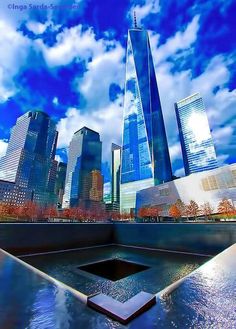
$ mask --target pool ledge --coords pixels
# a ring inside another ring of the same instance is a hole
[[[235,243],[202,265],[195,270],[190,273],[182,278],[174,282],[160,291],[156,294],[156,298],[160,298],[163,299],[168,298],[169,295],[180,286],[187,279],[194,279],[194,274],[200,275],[206,271],[207,271],[213,267],[217,268],[217,266],[220,270],[220,268],[224,269],[225,275],[226,277],[230,273],[234,271],[235,267],[236,243]]]
[[[156,299],[155,295],[142,291],[136,295],[131,298],[126,302],[122,303],[116,300],[111,297],[101,293],[88,298],[87,305],[94,309],[103,313],[107,315],[113,319],[123,324],[127,324],[130,321],[135,318],[140,314],[147,310],[156,303]]]
[[[4,254],[13,259],[22,265],[35,273],[48,281],[62,289],[70,291],[75,297],[79,299],[82,303],[87,304],[87,296],[79,291],[50,276],[34,267],[18,258],[9,253],[3,249],[0,248],[0,254],[1,252]]]

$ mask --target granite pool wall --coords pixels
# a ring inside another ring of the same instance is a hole
[[[236,242],[236,223],[214,223],[209,224],[203,223],[154,223],[81,223],[0,223],[0,248],[4,249],[17,255],[27,253],[44,252],[58,250],[96,246],[111,244],[111,243],[149,248],[162,249],[204,254],[215,255]]]

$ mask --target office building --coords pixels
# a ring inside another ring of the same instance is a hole
[[[61,208],[63,200],[63,197],[65,189],[65,184],[66,174],[67,164],[62,162],[58,162],[57,165],[56,177],[55,188],[55,193],[57,197],[57,205],[60,209]]]
[[[183,157],[185,172],[186,175],[197,172],[213,169],[218,167],[215,150],[211,134],[208,120],[203,100],[199,93],[196,93],[175,103],[175,108],[179,132],[181,146]]]
[[[2,203],[10,205],[23,205],[25,201],[30,200],[31,200],[31,195],[32,195],[30,190],[24,187],[18,186],[13,182],[2,180],[0,180],[0,203]]]
[[[111,150],[112,154],[111,169],[111,193],[112,199],[111,201],[113,205],[113,209],[118,211],[120,206],[120,176],[121,156],[121,147],[113,143],[112,142]]]
[[[103,200],[103,177],[100,171],[96,170],[93,170],[91,173],[91,186],[89,194],[89,199],[93,201],[102,202]]]
[[[0,179],[6,182],[15,184],[15,188],[11,188],[11,197],[15,204],[21,204],[26,201],[32,201],[42,205],[54,204],[56,200],[54,192],[56,175],[56,166],[57,162],[54,160],[58,135],[55,124],[46,113],[39,111],[30,111],[18,118],[16,124],[12,129],[6,155],[0,159]]]
[[[72,140],[69,146],[68,161],[67,167],[65,187],[65,191],[63,199],[63,208],[75,207],[80,206],[84,208],[89,208],[90,192],[92,181],[92,171],[96,170],[101,172],[101,159],[102,143],[100,139],[99,133],[96,132],[86,127],[81,128],[81,129],[74,133]]]
[[[135,207],[136,192],[143,188],[153,186],[171,180],[172,176],[170,159],[161,105],[154,67],[148,35],[147,31],[136,26],[128,31],[125,90],[124,107],[124,117],[123,138],[121,168],[121,180],[120,193],[121,211],[129,211]]]

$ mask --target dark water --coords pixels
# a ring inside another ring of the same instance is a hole
[[[125,326],[124,326],[89,308],[69,292],[47,281],[7,255],[0,251],[0,329],[122,329],[161,329],[232,329],[236,328],[236,259],[234,250],[228,257],[220,260],[213,259],[205,264],[189,276],[179,288],[175,290],[167,300],[157,299],[157,304]],[[84,263],[87,259],[116,255],[149,263],[159,268],[145,278],[139,276],[147,289],[152,289],[152,283],[147,280],[152,279],[156,289],[170,279],[176,278],[199,265],[199,260],[189,257],[159,253],[119,248],[110,249],[104,248],[96,251],[90,250],[65,254],[56,254],[45,257],[40,256],[26,259],[32,263],[36,261],[41,268],[45,267],[59,277],[69,281],[72,277],[76,285],[82,286],[78,277],[69,275],[68,269],[70,265],[75,265],[79,262]],[[132,286],[125,285],[122,279],[120,285],[131,291],[138,288],[137,279],[131,276],[129,282]],[[117,287],[113,290],[100,282],[100,288],[109,290],[114,293],[119,293]],[[94,290],[94,284],[84,279],[87,285],[85,290]],[[121,289],[121,296],[125,300],[126,294]],[[205,260],[200,259],[200,263]]]
[[[145,291],[151,293],[156,293],[168,285],[180,278],[188,274],[197,268],[210,258],[204,257],[194,256],[183,254],[179,254],[122,247],[109,246],[76,251],[28,257],[21,258],[35,267],[45,272],[51,276],[69,285],[87,295],[102,292],[111,296],[123,302],[141,291]],[[78,267],[84,264],[103,260],[110,258],[118,258],[129,261],[140,263],[147,266],[147,269],[114,282],[99,276],[95,276],[87,275],[78,271]]]

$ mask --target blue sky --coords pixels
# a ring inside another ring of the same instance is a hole
[[[24,0],[5,1],[0,6],[0,156],[4,155],[12,126],[20,114],[33,109],[43,109],[55,119],[59,133],[58,148],[58,159],[66,160],[66,150],[74,132],[85,125],[100,132],[103,143],[103,161],[110,161],[110,142],[121,143],[123,107],[123,96],[125,77],[125,58],[127,31],[132,25],[132,11],[136,10],[139,25],[145,27],[149,32],[167,133],[174,174],[180,175],[184,173],[173,103],[195,92],[200,92],[203,97],[207,112],[218,158],[220,163],[231,163],[236,161],[236,71],[235,66],[236,50],[236,25],[234,21],[236,6],[235,1],[207,1],[203,0],[189,1],[151,1],[86,0],[68,1],[53,0],[47,1]],[[48,5],[77,4],[77,9],[61,8],[45,10],[29,10],[29,4],[43,4]],[[14,9],[8,4],[25,5],[28,9],[20,10]]]

